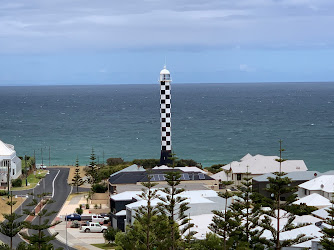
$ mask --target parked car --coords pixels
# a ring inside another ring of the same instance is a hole
[[[82,213],[81,218],[83,221],[88,221],[97,222],[103,224],[107,224],[109,221],[109,217],[101,216],[103,215],[91,214],[83,214]]]
[[[65,219],[67,221],[73,221],[78,220],[76,221],[81,221],[81,216],[78,214],[70,214],[66,216]]]
[[[36,169],[45,169],[48,167],[46,165],[42,164],[37,164],[36,167]]]
[[[96,232],[101,233],[105,233],[103,232],[107,231],[107,227],[105,226],[103,226],[96,222],[88,222],[87,224],[83,224],[80,228],[81,233],[82,232],[89,233],[91,232],[92,233]]]

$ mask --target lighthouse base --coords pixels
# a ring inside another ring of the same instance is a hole
[[[173,163],[171,159],[170,158],[172,157],[172,153],[169,149],[168,151],[166,150],[161,150],[160,165],[166,165],[171,164]]]

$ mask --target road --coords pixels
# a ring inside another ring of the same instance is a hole
[[[56,211],[56,213],[47,218],[52,222],[57,214],[61,209],[71,191],[71,187],[67,184],[67,180],[69,172],[69,169],[65,168],[55,169],[57,168],[49,168],[49,174],[45,178],[41,180],[40,185],[37,185],[34,189],[21,191],[13,191],[13,195],[21,195],[28,194],[29,197],[24,202],[21,207],[16,210],[16,214],[21,214],[24,209],[32,210],[33,207],[27,206],[32,200],[35,195],[40,194],[44,192],[50,193],[51,196],[53,196],[54,203],[48,204],[44,207],[49,211]],[[52,242],[55,248],[62,247],[65,249],[75,249],[66,246],[65,244],[54,239]],[[10,238],[0,233],[0,240],[7,244],[11,243],[10,242]],[[18,235],[13,238],[13,244],[15,248],[22,240]],[[19,220],[23,221],[27,217],[24,214]],[[28,234],[36,233],[30,230]],[[49,234],[49,232],[47,231],[44,233]]]

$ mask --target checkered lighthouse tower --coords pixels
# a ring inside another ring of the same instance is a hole
[[[171,95],[170,82],[171,84],[170,72],[166,69],[166,65],[160,72],[160,112],[161,134],[161,150],[160,165],[166,165],[167,163],[171,163],[171,160],[169,159],[172,155],[171,128]]]

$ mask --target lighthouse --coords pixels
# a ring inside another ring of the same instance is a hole
[[[161,141],[161,148],[160,165],[166,165],[173,162],[169,159],[172,155],[171,129],[171,89],[170,82],[171,84],[170,72],[166,69],[166,65],[160,72],[160,107]]]

